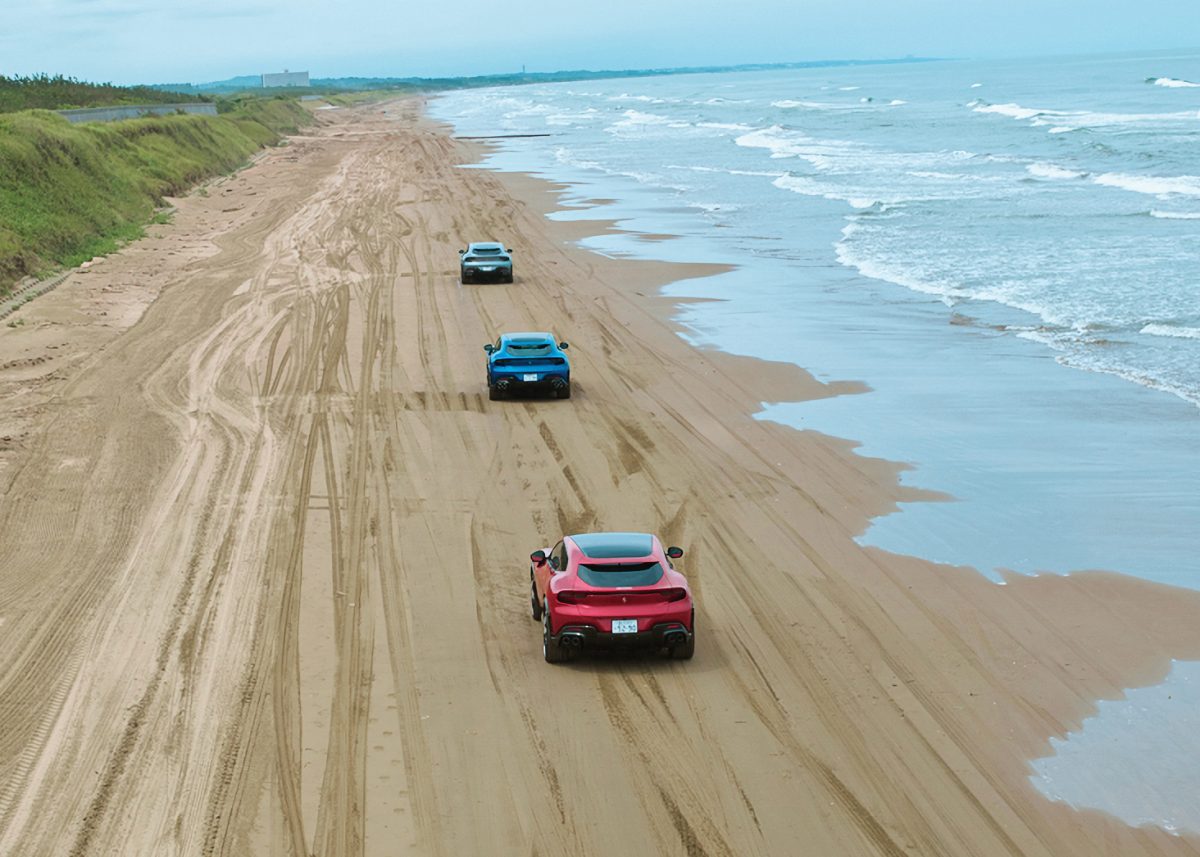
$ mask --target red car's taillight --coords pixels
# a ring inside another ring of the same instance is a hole
[[[561,603],[572,604],[578,604],[588,597],[588,593],[580,591],[570,590],[565,590],[557,593],[557,598]]]
[[[665,600],[669,602],[673,602],[682,600],[687,597],[687,590],[683,588],[672,588],[664,591]]]

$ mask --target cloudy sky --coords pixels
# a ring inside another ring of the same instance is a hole
[[[583,4],[569,0],[517,0],[511,3],[471,0],[0,0],[0,74],[60,73],[88,80],[122,83],[201,82],[283,69],[308,70],[315,76],[441,76],[569,69],[643,68],[824,59],[918,56],[1000,57],[1197,47],[1200,42],[1196,0],[957,0],[605,0]]]

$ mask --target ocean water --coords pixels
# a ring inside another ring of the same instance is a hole
[[[824,380],[862,380],[871,391],[812,402],[765,402],[757,417],[856,440],[862,454],[913,464],[902,481],[948,494],[948,501],[912,503],[874,521],[859,540],[885,549],[970,567],[1002,584],[1007,575],[1106,569],[1182,587],[1200,588],[1200,55],[1200,51],[995,62],[957,61],[637,78],[453,92],[433,101],[430,112],[466,136],[545,134],[500,140],[481,168],[532,173],[569,186],[559,219],[615,219],[625,232],[593,236],[583,246],[606,255],[735,265],[729,273],[671,284],[667,294],[717,299],[685,305],[678,314],[687,338],[699,346],[797,364]],[[1110,812],[1132,823],[1200,832],[1200,814],[1169,795],[1196,792],[1200,734],[1186,718],[1198,664],[1179,664],[1166,684],[1102,704],[1081,730],[1053,743],[1057,754],[1031,765],[1031,781],[1049,797]]]
[[[1196,799],[1196,756],[1185,749],[1194,746],[1200,726],[1200,662],[1178,662],[1162,685],[1129,691],[1122,700],[1100,702],[1097,715],[1086,720],[1080,729],[1063,740],[1051,739],[1054,755],[1034,761],[1031,781],[1048,797],[1076,806],[1102,809],[1134,826],[1157,825],[1173,833],[1200,832],[1200,803]]]
[[[861,379],[871,391],[813,402],[764,402],[759,417],[860,442],[860,453],[912,464],[902,481],[948,494],[948,502],[912,503],[871,523],[862,543],[976,569],[1000,584],[1008,573],[1058,573],[1097,568],[1200,589],[1200,50],[1185,52],[997,62],[955,61],[624,79],[453,92],[431,103],[431,113],[466,136],[546,135],[503,139],[481,167],[532,173],[570,186],[560,218],[617,220],[625,233],[597,235],[582,245],[609,256],[733,264],[728,274],[671,284],[666,293],[717,299],[684,306],[678,313],[690,342],[728,352],[794,362],[824,380]],[[1195,683],[1200,664],[1177,664],[1165,684],[1103,703],[1078,731],[1051,742],[1054,755],[1031,764],[1031,781],[1051,799],[1108,811],[1131,824],[1200,833],[1200,816],[1185,798],[1198,788],[1200,730],[1195,730]],[[678,238],[650,241],[635,236],[666,233]]]
[[[623,235],[596,236],[584,245],[606,254],[735,264],[731,274],[671,286],[671,294],[719,298],[722,303],[693,305],[680,313],[693,342],[751,356],[795,362],[824,379],[854,379],[870,384],[872,393],[805,403],[765,403],[762,417],[861,441],[863,453],[914,464],[905,481],[952,495],[952,502],[911,504],[872,523],[864,543],[975,568],[999,581],[1005,570],[1032,573],[1104,568],[1183,586],[1200,585],[1200,59],[1200,52],[997,62],[939,62],[637,78],[453,92],[433,102],[432,113],[464,135],[544,134],[502,140],[485,167],[531,172],[572,186],[566,217],[616,219],[628,231],[680,236],[651,246]]]

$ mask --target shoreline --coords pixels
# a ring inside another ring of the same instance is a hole
[[[581,196],[578,185],[508,168],[488,168],[483,158],[499,148],[472,142],[465,165],[491,171],[508,191],[545,217],[552,235],[566,243],[574,243],[576,251],[604,258],[617,265],[675,265],[684,270],[688,264],[611,256],[583,246],[583,240],[612,235],[638,243],[653,244],[682,237],[660,231],[645,233],[620,227],[619,220],[599,214],[590,220],[587,209],[611,204],[612,199]],[[936,489],[899,484],[902,473],[920,473],[920,465],[862,453],[857,439],[829,435],[818,429],[801,429],[768,415],[770,411],[793,404],[872,391],[866,383],[853,380],[821,382],[805,367],[798,367],[806,380],[799,386],[774,388],[774,395],[764,395],[759,410],[747,413],[751,418],[768,420],[784,430],[832,444],[853,465],[861,465],[879,480],[880,494],[886,498],[877,512],[868,512],[858,536],[866,534],[874,522],[899,510],[899,503],[929,503],[956,499]],[[1098,589],[1126,590],[1133,596],[1145,586],[1159,604],[1169,603],[1171,591],[1183,593],[1190,604],[1183,612],[1193,614],[1200,605],[1194,590],[1108,569],[1082,569],[1018,572],[999,568],[993,576],[976,567],[948,565],[914,556],[908,556],[865,543],[864,548],[902,564],[913,562],[987,581],[987,585],[1042,587],[1055,588],[1050,579],[1096,579]],[[1123,687],[1114,687],[1064,717],[1055,733],[1046,735],[1035,752],[1031,743],[1025,750],[1030,782],[1035,775],[1034,762],[1055,758],[1055,749],[1103,712],[1100,704],[1112,705],[1126,698],[1126,691],[1147,690],[1166,682],[1176,661],[1189,661],[1200,656],[1200,637],[1186,634],[1179,640],[1183,653],[1163,656],[1158,663],[1137,671]],[[690,297],[690,283],[702,281],[706,275],[689,274],[658,284],[655,293],[660,302],[652,311],[682,339],[692,343],[697,333],[682,320],[683,309],[694,303],[727,304],[726,298]],[[780,368],[794,365],[726,351],[710,344],[701,349],[727,359]],[[1079,815],[1105,817],[1103,812],[1085,807],[1075,807],[1039,794],[1048,804]],[[1165,828],[1169,834],[1200,838],[1200,830]],[[736,269],[736,265],[704,262],[715,269],[709,276]],[[1122,827],[1129,823],[1113,816],[1107,816]],[[553,218],[553,214],[570,213],[570,218]],[[1110,803],[1119,804],[1120,799],[1108,795]],[[1070,597],[1060,590],[1055,597]],[[889,477],[896,483],[884,487]]]
[[[19,599],[1,618],[0,687],[22,690],[9,696],[0,842],[93,844],[218,843],[226,853],[357,848],[360,853],[595,853],[602,850],[779,854],[806,840],[817,853],[1190,854],[1200,841],[1047,802],[1029,783],[1029,762],[1124,688],[1161,680],[1173,658],[1200,658],[1200,594],[1108,573],[1013,578],[1000,587],[973,571],[887,553],[854,542],[872,517],[918,495],[897,480],[905,465],[857,456],[853,442],[754,419],[763,401],[837,394],[798,367],[692,347],[679,336],[678,300],[658,293],[665,284],[715,268],[606,258],[574,245],[596,224],[547,220],[562,190],[539,179],[460,169],[482,150],[453,140],[404,101],[384,121],[375,107],[342,111],[208,196],[182,199],[175,221],[23,309],[30,327],[0,332],[0,396],[26,436],[0,450],[0,472],[10,500],[0,512],[0,591]],[[692,663],[596,658],[558,671],[541,663],[520,559],[554,532],[639,526],[684,544],[706,631]],[[486,405],[477,347],[495,331],[536,322],[572,339],[578,389],[571,401]],[[462,231],[497,232],[510,229],[519,264],[515,286],[461,287],[451,260]],[[120,510],[103,528],[89,516],[95,508]],[[45,687],[66,689],[46,706]]]
[[[872,388],[872,394],[797,404],[771,402],[762,417],[861,441],[865,454],[919,465],[902,480],[957,498],[953,503],[909,505],[874,522],[862,542],[944,563],[974,566],[998,581],[1004,568],[1030,573],[1107,570],[1200,590],[1195,532],[1200,531],[1200,449],[1194,444],[1200,413],[1185,402],[1088,366],[1136,364],[1142,347],[1102,323],[1079,334],[1096,363],[1049,343],[1057,327],[1003,300],[1020,286],[1029,258],[1015,245],[1012,278],[1002,259],[937,250],[936,232],[908,234],[928,217],[957,237],[959,228],[941,200],[962,195],[968,217],[975,194],[1029,194],[1038,211],[1075,187],[1033,177],[1019,165],[992,168],[988,139],[975,139],[961,170],[951,164],[931,188],[905,187],[903,170],[896,193],[912,197],[912,206],[858,208],[890,197],[857,144],[845,151],[770,124],[805,115],[816,128],[844,121],[884,154],[892,149],[850,112],[772,101],[789,87],[833,86],[822,77],[795,75],[747,90],[739,100],[711,106],[685,87],[650,82],[639,88],[500,90],[468,99],[449,93],[431,111],[472,133],[496,123],[506,129],[550,129],[555,141],[505,141],[488,165],[576,183],[571,205],[591,196],[612,199],[593,215],[620,219],[633,232],[673,232],[683,239],[656,246],[625,237],[601,236],[583,246],[611,256],[735,262],[740,269],[708,280],[686,282],[668,292],[725,301],[690,305],[680,316],[692,344],[798,365],[822,379],[855,379]],[[957,296],[927,292],[930,272],[918,262],[870,265],[871,249],[884,255],[892,232],[907,236],[906,247],[930,244],[931,264],[987,269]],[[904,160],[922,137],[905,116],[912,111],[946,113],[968,135],[997,124],[970,112],[915,102],[911,108],[866,107],[861,119],[892,117],[906,144],[893,154]],[[853,80],[870,89],[927,91],[931,81],[860,74]],[[1050,156],[1013,137],[1017,160]],[[1181,359],[1194,344],[1180,339],[1161,360]],[[983,296],[988,279],[1004,279],[993,300]],[[1069,268],[1053,268],[1048,280],[1071,280]],[[997,245],[1025,222],[1019,214]],[[735,81],[713,78],[713,87],[737,87]],[[1112,206],[1137,205],[1121,192]],[[992,201],[979,211],[983,233]],[[845,190],[864,183],[860,200]],[[1035,271],[1027,288],[1042,287]]]

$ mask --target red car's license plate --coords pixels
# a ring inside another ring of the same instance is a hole
[[[612,634],[618,634],[637,633],[638,628],[636,619],[618,619],[612,621]]]

